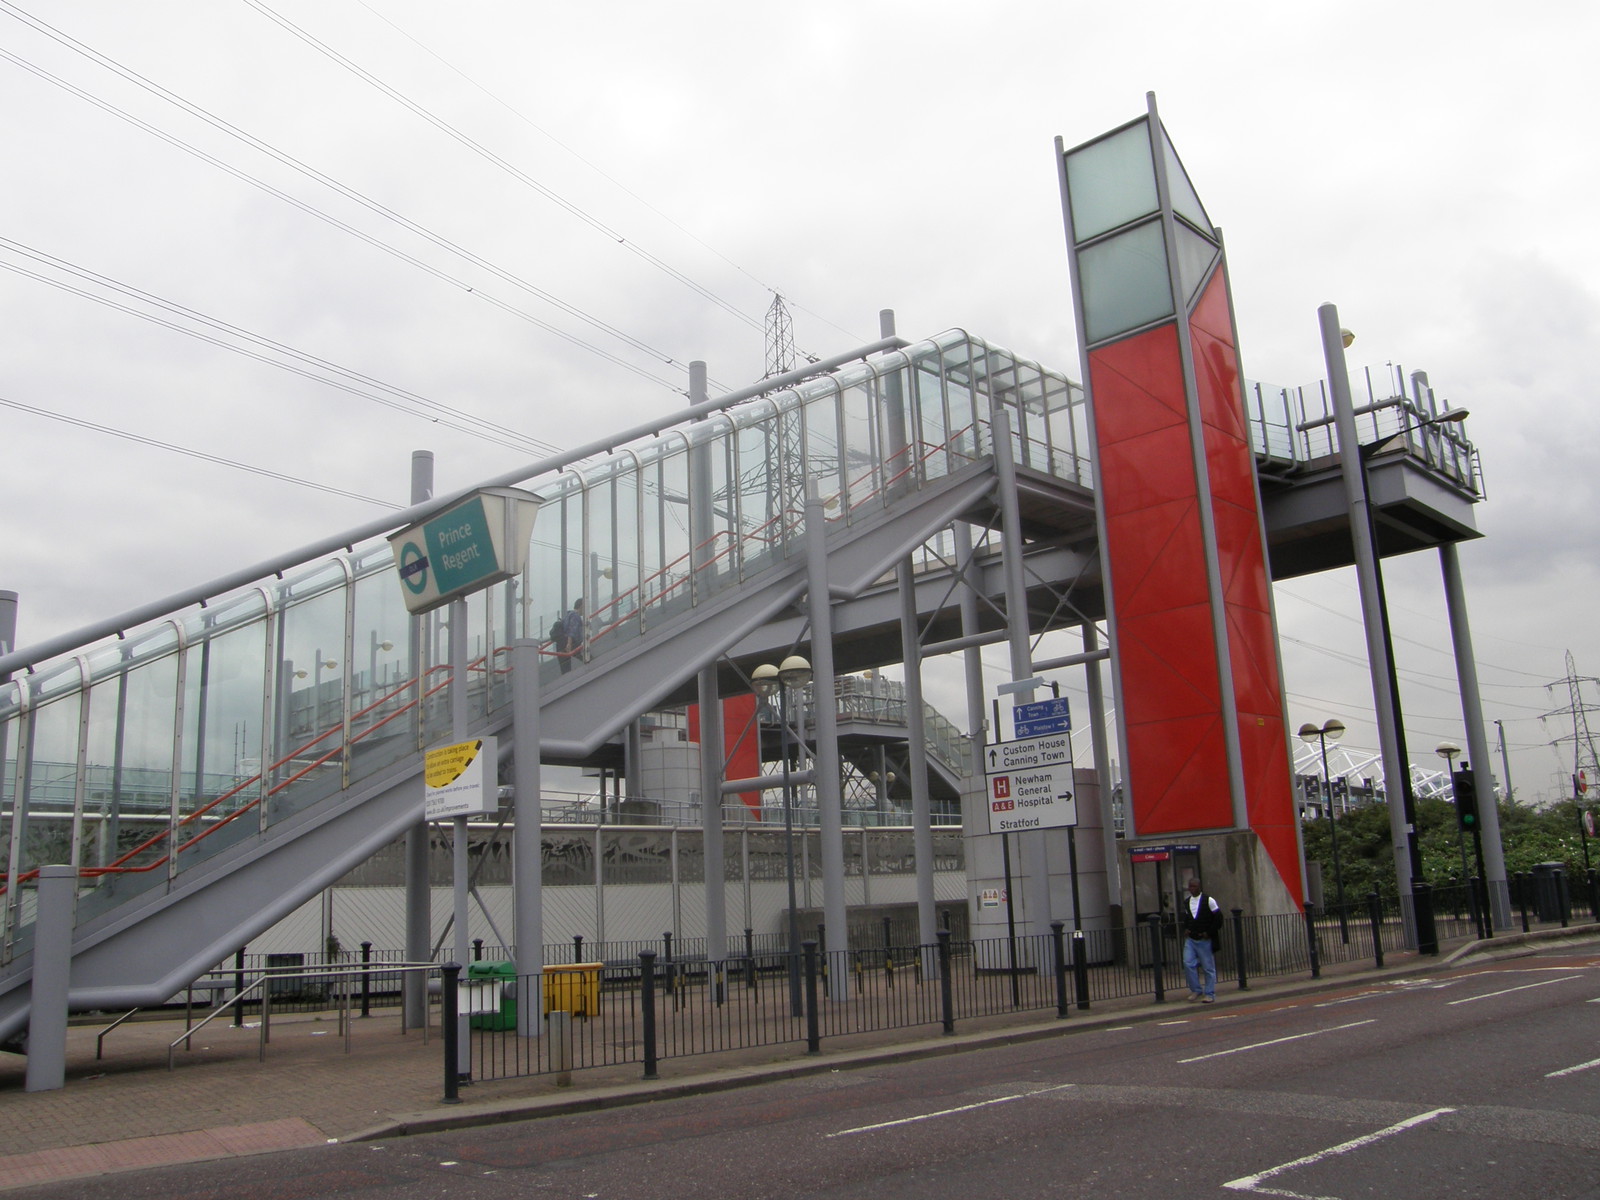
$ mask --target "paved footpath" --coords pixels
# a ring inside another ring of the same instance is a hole
[[[264,1062],[259,1060],[259,1029],[213,1023],[175,1053],[175,1070],[167,1071],[168,1044],[183,1034],[182,1020],[129,1021],[106,1036],[104,1059],[96,1059],[96,1041],[105,1023],[75,1024],[69,1031],[67,1086],[55,1091],[26,1093],[24,1057],[0,1053],[0,1190],[112,1172],[533,1117],[552,1113],[618,1105],[899,1058],[950,1053],[1001,1041],[1058,1036],[1099,1024],[1169,1016],[1182,987],[1162,1006],[1143,998],[1101,1004],[1063,1020],[1046,1011],[963,1023],[956,1037],[943,1037],[931,1026],[825,1041],[821,1056],[806,1056],[803,1042],[660,1062],[658,1081],[644,1081],[639,1063],[578,1071],[567,1088],[547,1076],[494,1081],[463,1088],[460,1105],[443,1104],[442,1053],[437,1031],[425,1042],[419,1029],[402,1035],[396,1012],[355,1020],[349,1054],[333,1015],[274,1016]],[[1244,993],[1225,982],[1217,1001],[1223,1005],[1441,969],[1475,953],[1515,954],[1567,940],[1600,938],[1600,927],[1588,926],[1461,947],[1435,960],[1393,954],[1382,973],[1357,964],[1327,969],[1320,981],[1300,977],[1256,982]]]

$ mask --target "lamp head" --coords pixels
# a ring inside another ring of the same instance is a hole
[[[1321,732],[1319,727],[1310,723],[1305,723],[1298,729],[1298,736],[1303,740],[1309,743],[1314,743],[1318,741]]]
[[[1352,345],[1355,339],[1354,333],[1347,328],[1341,328],[1340,333],[1340,338],[1342,346],[1347,349]]]
[[[1343,723],[1336,718],[1331,718],[1324,723],[1321,732],[1328,741],[1336,741],[1342,736],[1346,729]]]
[[[777,693],[779,686],[778,668],[770,664],[760,664],[751,672],[751,683],[757,694],[766,697],[771,697]]]
[[[799,655],[791,655],[783,660],[777,671],[778,676],[784,685],[791,687],[803,687],[812,680],[812,668],[808,660]]]
[[[1461,754],[1462,750],[1460,746],[1447,741],[1442,741],[1436,747],[1436,753],[1448,761]]]

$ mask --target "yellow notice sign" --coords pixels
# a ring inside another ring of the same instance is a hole
[[[496,739],[484,738],[430,749],[425,753],[425,819],[430,820],[494,812],[497,807]]]

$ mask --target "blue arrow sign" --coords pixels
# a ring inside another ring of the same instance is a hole
[[[1069,701],[1065,698],[1053,698],[1045,700],[1018,704],[1013,707],[1014,736],[1018,738],[1030,737],[1045,734],[1070,732],[1072,728],[1069,709]]]

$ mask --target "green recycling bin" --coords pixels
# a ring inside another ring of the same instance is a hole
[[[474,1029],[502,1031],[515,1029],[517,1022],[516,978],[515,963],[510,961],[477,961],[469,964],[463,988],[464,1003],[473,1004],[471,995],[474,988],[482,989],[492,984],[498,984],[499,1000],[498,1011],[473,1011],[469,1017],[469,1026]]]

